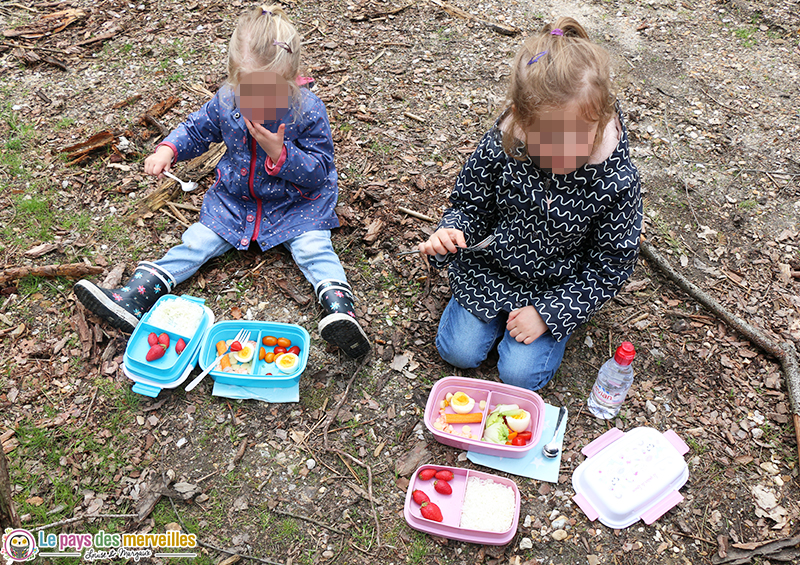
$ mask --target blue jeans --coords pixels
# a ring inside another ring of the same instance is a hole
[[[163,258],[154,262],[169,272],[179,284],[193,275],[203,264],[233,248],[233,246],[219,236],[213,231],[201,223],[195,223],[186,230],[182,236],[182,243],[170,249]],[[291,252],[294,260],[307,280],[316,288],[318,283],[328,279],[347,283],[344,270],[332,246],[329,230],[308,231],[282,244]]]
[[[558,341],[554,339],[549,331],[527,345],[511,337],[506,327],[508,313],[502,312],[490,322],[485,322],[470,313],[458,304],[455,299],[451,298],[441,318],[436,339],[436,346],[442,358],[453,366],[461,368],[474,368],[479,366],[487,357],[493,346],[497,343],[499,358],[497,366],[500,378],[504,383],[532,390],[540,390],[552,379],[561,363],[568,338]]]

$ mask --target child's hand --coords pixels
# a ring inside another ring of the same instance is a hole
[[[151,175],[162,176],[162,172],[166,170],[169,171],[174,157],[174,152],[168,145],[162,145],[157,148],[156,152],[145,159],[144,170],[146,174]]]
[[[546,332],[548,328],[537,311],[533,306],[528,306],[512,311],[509,315],[506,327],[517,342],[529,344]]]
[[[463,232],[459,230],[451,228],[441,228],[432,234],[427,242],[419,244],[419,249],[422,254],[433,255],[439,254],[443,255],[456,252],[458,247],[463,248],[467,247]]]
[[[259,145],[267,154],[275,164],[279,160],[283,150],[285,125],[281,124],[276,133],[272,133],[262,126],[262,125],[245,118],[245,122],[250,133],[256,140]]]

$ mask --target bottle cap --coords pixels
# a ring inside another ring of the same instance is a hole
[[[636,353],[633,344],[630,342],[623,342],[618,348],[614,356],[615,361],[620,365],[625,366],[630,365],[634,358]]]

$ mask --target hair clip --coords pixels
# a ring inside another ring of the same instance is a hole
[[[273,16],[273,13],[267,9],[267,7],[262,5],[261,7],[262,9],[262,15],[268,15]]]
[[[289,54],[293,54],[293,51],[291,47],[288,43],[275,40],[273,43],[274,46],[278,46],[284,48]]]
[[[528,61],[527,65],[530,65],[536,62],[541,58],[548,53],[548,51],[545,51],[538,53],[534,56]]]
[[[559,29],[560,28],[556,28],[552,30],[551,30],[550,34],[553,35],[559,36],[563,36],[564,34],[563,30]]]

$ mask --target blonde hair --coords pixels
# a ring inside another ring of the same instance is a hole
[[[604,48],[592,42],[584,28],[574,18],[562,17],[553,24],[546,24],[537,36],[528,37],[518,52],[513,63],[511,80],[507,94],[506,109],[512,108],[507,126],[503,128],[502,145],[507,154],[519,159],[525,159],[518,151],[519,142],[514,133],[520,131],[525,131],[538,117],[542,111],[557,109],[576,103],[582,117],[591,123],[598,123],[594,146],[598,147],[602,141],[604,129],[615,113],[615,97],[612,91],[610,76],[610,56]]]
[[[300,72],[301,37],[280,5],[254,7],[240,17],[230,40],[228,50],[228,84],[234,89],[239,86],[242,74],[256,72],[276,72],[288,81],[290,96],[294,104],[299,104],[300,98],[296,80]]]

